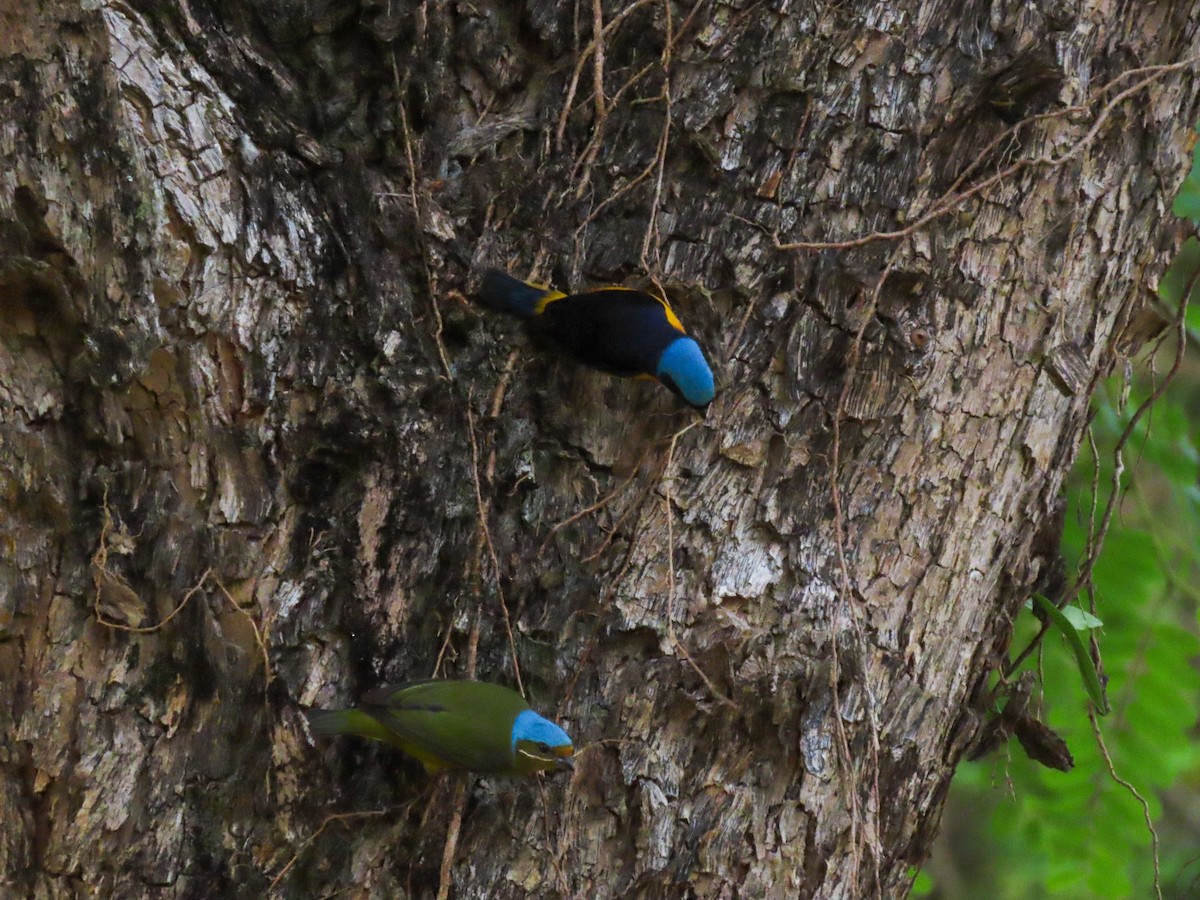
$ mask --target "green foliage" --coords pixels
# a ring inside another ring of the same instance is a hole
[[[1194,823],[1200,816],[1200,742],[1196,736],[1200,693],[1198,608],[1200,597],[1200,375],[1193,363],[1140,421],[1124,453],[1120,500],[1093,574],[1093,592],[1081,595],[1069,638],[1098,638],[1111,715],[1092,719],[1078,651],[1061,627],[1047,631],[1041,650],[1026,663],[1041,670],[1043,720],[1066,739],[1075,759],[1075,770],[1065,774],[1036,765],[1012,742],[1009,755],[961,766],[949,804],[946,842],[934,852],[933,897],[1054,898],[1153,897],[1154,861],[1148,815],[1157,833],[1163,894],[1167,897],[1200,896],[1200,863]],[[1127,404],[1121,401],[1127,386],[1114,378],[1097,399],[1094,432],[1100,459],[1094,459],[1085,447],[1072,478],[1063,550],[1069,564],[1079,565],[1109,497],[1113,474],[1113,449],[1137,406],[1153,391],[1154,383],[1135,386]],[[1162,281],[1159,292],[1166,310],[1177,309],[1186,285],[1200,266],[1200,242],[1190,238]],[[1175,206],[1176,213],[1200,223],[1200,151]],[[1012,649],[1018,652],[1037,632],[1041,623],[1028,613],[1018,623]],[[1193,344],[1200,339],[1200,299],[1195,292],[1185,321]],[[1173,360],[1176,344],[1169,336],[1151,368],[1160,379]],[[1114,774],[1137,790],[1147,807],[1112,776],[1106,754]],[[1094,624],[1082,617],[1086,610],[1104,622],[1095,633]],[[952,859],[938,866],[938,852]]]
[[[1200,267],[1200,241],[1193,237],[1187,240],[1161,280],[1158,293],[1165,299],[1180,297],[1188,280]],[[1193,341],[1200,340],[1200,303],[1193,298],[1186,315],[1186,322],[1189,334]],[[1200,205],[1200,193],[1195,200]]]
[[[914,873],[909,872],[914,878],[911,890],[910,896],[915,897],[922,897],[929,896],[933,889],[933,883],[932,879],[926,871],[917,871]]]
[[[1083,684],[1100,715],[1107,715],[1110,709],[1105,692],[1105,686],[1100,681],[1095,664],[1080,632],[1101,625],[1100,620],[1078,607],[1069,605],[1063,610],[1059,610],[1051,601],[1040,595],[1035,595],[1034,603],[1040,614],[1055,626],[1074,654]]]
[[[1180,218],[1190,220],[1194,223],[1200,222],[1200,154],[1194,153],[1192,166],[1180,189],[1173,206],[1173,212]]]

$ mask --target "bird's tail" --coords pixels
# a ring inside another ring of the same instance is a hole
[[[350,734],[378,740],[388,741],[391,735],[384,726],[367,713],[357,709],[347,709],[343,710],[308,710],[307,714],[310,727],[317,734]]]
[[[530,318],[540,313],[545,300],[564,296],[559,292],[536,285],[524,282],[496,269],[487,269],[476,298],[484,306],[524,318]]]

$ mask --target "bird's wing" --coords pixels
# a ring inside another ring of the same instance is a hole
[[[594,294],[622,292],[626,295],[635,295],[640,301],[644,302],[643,298],[649,299],[662,308],[668,322],[672,327],[681,333],[686,334],[686,330],[674,310],[666,300],[651,293],[618,286],[611,286],[594,289],[588,292]]]
[[[474,690],[463,683],[434,680],[407,684],[397,688],[382,688],[365,696],[362,703],[380,722],[393,731],[404,741],[434,756],[453,767],[477,771],[500,771],[511,767],[511,731],[514,715],[494,706],[472,703],[468,694]],[[454,697],[466,691],[469,699]]]
[[[678,321],[663,302],[645,293],[621,288],[610,288],[567,297],[547,304],[544,314],[533,320],[536,329],[551,340],[561,352],[591,367],[620,376],[653,375],[663,349],[683,333],[676,325]]]

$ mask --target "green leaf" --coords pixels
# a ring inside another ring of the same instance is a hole
[[[918,897],[930,895],[934,888],[934,883],[932,878],[925,870],[918,870],[915,875],[915,879],[911,887],[910,896]],[[910,877],[913,871],[910,868]]]
[[[1084,631],[1090,629],[1102,627],[1103,623],[1101,620],[1079,607],[1072,605],[1066,605],[1061,611],[1073,627],[1078,631]]]
[[[1102,715],[1107,715],[1110,710],[1104,689],[1099,680],[1096,669],[1087,648],[1078,632],[1066,615],[1047,599],[1040,595],[1034,595],[1033,599],[1036,604],[1065,637],[1073,652],[1085,687],[1098,712]]]
[[[1183,183],[1182,188],[1173,205],[1173,211],[1177,216],[1195,221],[1200,220],[1200,186],[1190,178]]]

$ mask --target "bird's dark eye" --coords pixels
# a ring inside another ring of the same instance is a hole
[[[549,753],[551,748],[545,743],[540,743],[537,745],[537,749],[542,752]]]

